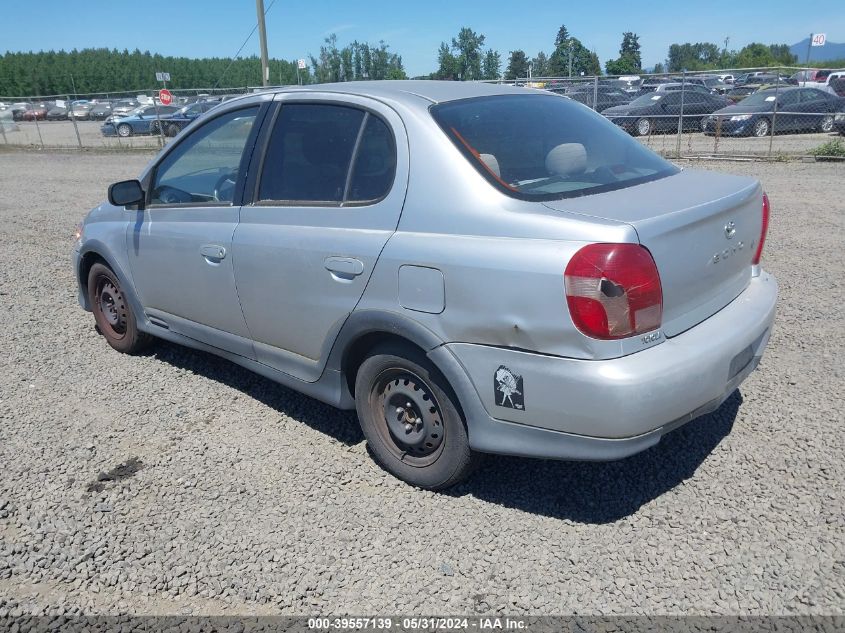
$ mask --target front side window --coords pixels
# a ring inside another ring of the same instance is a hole
[[[432,106],[429,110],[440,127],[476,169],[501,191],[517,198],[532,200],[552,200],[618,189],[676,174],[679,170],[601,116],[568,99],[551,95],[501,95],[452,101]]]
[[[176,146],[161,162],[156,169],[150,200],[150,204],[229,204],[233,201],[235,185],[243,154],[259,109],[257,106],[227,113],[212,120],[196,130]]]

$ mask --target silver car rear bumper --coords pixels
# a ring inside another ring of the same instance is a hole
[[[758,365],[771,333],[778,291],[775,279],[763,271],[733,302],[697,326],[646,350],[620,358],[601,361],[576,360],[487,346],[458,343],[446,345],[429,353],[455,387],[466,413],[471,447],[479,451],[551,458],[599,460],[615,459],[639,452],[657,443],[662,435],[697,417],[717,409]],[[524,407],[501,406],[502,392],[496,390],[496,372],[503,366],[521,379],[522,390],[516,402]],[[453,368],[455,360],[461,366],[463,377]]]

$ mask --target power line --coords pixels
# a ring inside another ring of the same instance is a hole
[[[213,89],[217,88],[225,75],[237,59],[241,52],[258,28],[258,21],[252,29],[249,34],[240,47],[214,86]],[[271,0],[271,1],[264,12],[265,17],[276,1],[276,0]]]

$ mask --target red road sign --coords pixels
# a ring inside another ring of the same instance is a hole
[[[166,106],[172,104],[172,95],[169,90],[165,89],[161,89],[159,93],[159,99],[161,104]]]

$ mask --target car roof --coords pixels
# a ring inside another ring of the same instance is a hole
[[[511,85],[480,82],[469,82],[426,80],[385,80],[381,81],[361,81],[319,84],[272,89],[267,91],[274,93],[327,92],[394,100],[411,104],[423,99],[432,103],[438,103],[475,97],[516,94],[552,94],[548,91],[528,88],[515,87]]]

